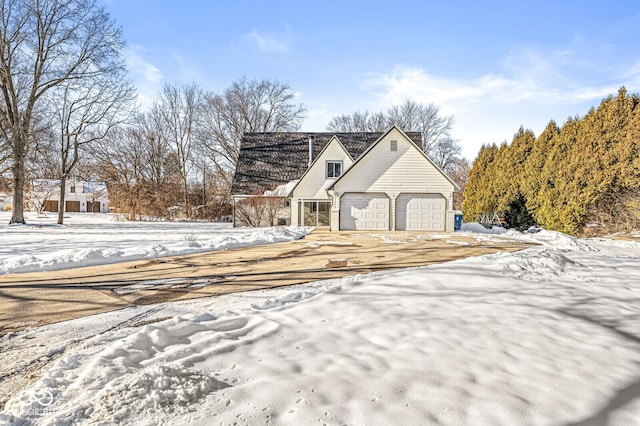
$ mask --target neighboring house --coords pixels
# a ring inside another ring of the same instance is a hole
[[[421,134],[416,132],[404,133],[395,126],[383,133],[249,133],[244,135],[232,189],[234,212],[242,211],[243,215],[234,214],[234,225],[245,225],[246,207],[252,202],[252,209],[264,209],[260,201],[280,199],[279,223],[310,226],[329,226],[331,230],[409,230],[452,231],[454,219],[452,204],[454,192],[459,191],[459,187],[420,150]]]
[[[65,203],[65,212],[94,213],[109,213],[109,201],[107,188],[105,182],[85,181],[73,179],[69,179],[66,184]],[[34,179],[32,189],[29,196],[36,211],[58,212],[60,191],[60,180],[38,179]]]

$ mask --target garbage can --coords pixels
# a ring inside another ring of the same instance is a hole
[[[461,226],[463,221],[463,217],[462,213],[457,213],[457,211],[454,215],[454,231],[459,231],[461,230]]]

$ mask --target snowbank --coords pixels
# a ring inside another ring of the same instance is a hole
[[[8,401],[0,423],[67,424],[313,424],[398,424],[489,425],[555,425],[591,420],[593,424],[632,425],[640,418],[640,396],[637,391],[640,374],[640,335],[637,322],[640,315],[640,245],[636,243],[573,239],[565,235],[545,232],[512,235],[542,244],[520,252],[496,254],[391,273],[381,273],[298,287],[167,305],[166,309],[183,311],[171,319],[138,328],[122,328],[94,335],[66,352],[33,386]],[[91,327],[125,312],[121,311],[78,322],[78,328]],[[38,342],[39,331],[29,331]],[[506,234],[490,238],[511,238]]]
[[[73,267],[90,266],[112,263],[236,248],[290,241],[301,238],[309,233],[309,228],[297,227],[251,228],[235,229],[229,224],[179,222],[130,222],[122,223],[112,222],[112,215],[72,215],[64,226],[54,225],[49,217],[30,217],[30,225],[11,226],[3,225],[3,244],[0,248],[0,273],[13,273],[58,270]]]
[[[494,226],[490,229],[485,228],[484,226],[479,223],[475,222],[469,222],[461,224],[461,232],[473,232],[478,233],[499,235],[508,232],[505,228]]]

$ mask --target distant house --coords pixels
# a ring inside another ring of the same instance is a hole
[[[235,226],[287,224],[310,226],[328,226],[332,230],[405,230],[452,231],[454,218],[452,206],[453,194],[459,187],[420,150],[421,134],[416,132],[404,133],[395,126],[384,133],[248,133],[244,135],[232,188],[234,207],[234,222]]]
[[[66,184],[65,203],[65,212],[92,213],[109,213],[109,196],[105,182],[88,181],[69,179]],[[34,179],[30,193],[28,195],[34,209],[40,212],[58,212],[60,189],[60,180],[38,179]]]

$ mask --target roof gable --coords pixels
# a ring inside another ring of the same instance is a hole
[[[375,142],[385,133],[380,132],[331,133],[327,132],[318,133],[300,132],[269,132],[267,133],[245,133],[241,142],[241,146],[231,191],[231,195],[242,195],[261,194],[265,191],[298,179],[304,174],[308,167],[308,137],[312,136],[314,140],[313,153],[313,158],[316,158],[333,137],[337,137],[352,158],[357,159]],[[406,134],[417,144],[421,144],[421,134],[417,132],[411,132]]]
[[[404,140],[416,151],[443,177],[452,185],[455,191],[460,191],[459,186],[430,159],[419,146],[419,145],[400,129],[394,125],[386,132],[379,137],[355,162],[348,170],[328,187],[328,190],[332,190],[337,184],[345,179],[349,179],[348,175],[358,169],[357,165],[370,154],[376,147],[379,144],[393,131],[397,131]]]
[[[343,165],[343,170],[347,168],[352,164],[354,159],[337,137],[334,135],[322,150],[318,156],[316,156],[312,163],[305,172],[296,185],[287,196],[290,197],[300,187],[307,184],[307,177],[311,175],[315,177],[322,175],[323,179],[313,179],[313,184],[317,185],[317,190],[323,186],[328,184],[324,178],[325,172],[325,166],[324,162],[332,159],[337,160],[342,160],[346,159],[350,160],[348,165]],[[341,158],[328,158],[327,152],[333,147],[342,152]],[[321,170],[316,170],[321,167]]]

